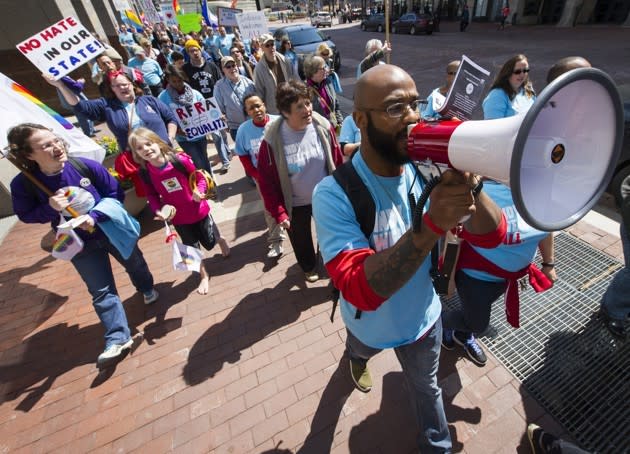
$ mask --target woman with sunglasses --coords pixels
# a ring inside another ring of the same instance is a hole
[[[485,248],[462,241],[456,267],[455,282],[461,303],[460,308],[442,313],[443,331],[442,346],[450,351],[457,344],[462,346],[468,357],[478,366],[484,366],[487,359],[482,347],[478,344],[475,335],[486,332],[489,325],[492,305],[503,295],[507,320],[512,327],[519,328],[519,290],[518,280],[527,276],[536,293],[549,289],[557,279],[554,260],[554,248],[553,235],[536,229],[527,224],[516,210],[510,188],[498,182],[487,179],[483,181],[483,191],[501,208],[503,216],[502,224],[505,234],[504,241],[495,248]],[[485,119],[498,119],[525,113],[535,101],[535,95],[528,77],[529,67],[525,55],[516,55],[504,64],[483,104]],[[532,263],[538,249],[541,257],[540,265]]]
[[[527,112],[536,99],[536,95],[528,76],[530,70],[527,58],[522,54],[518,54],[507,61],[500,70],[493,83],[490,91],[483,102],[484,119],[492,119],[503,118]]]

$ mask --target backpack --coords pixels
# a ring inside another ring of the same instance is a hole
[[[208,183],[209,198],[216,200],[217,194],[216,183],[212,176],[207,172],[202,170],[205,178],[207,179]],[[187,177],[188,177],[190,183],[190,181],[194,172],[190,175],[187,170],[181,161],[176,157],[174,159],[169,161],[175,169]],[[139,174],[141,178],[146,185],[152,186],[152,183],[146,167],[139,167]]]
[[[338,184],[345,192],[352,205],[356,219],[359,223],[362,232],[368,240],[372,234],[373,230],[376,213],[376,209],[374,201],[367,187],[353,165],[351,158],[340,166],[336,168],[332,175]],[[439,246],[437,242],[431,252],[431,268],[430,273],[434,283],[439,275],[438,268]],[[331,322],[333,322],[340,295],[340,290],[333,286],[332,298],[333,300],[333,306],[330,318]],[[360,319],[362,311],[358,308],[355,313],[355,319]]]

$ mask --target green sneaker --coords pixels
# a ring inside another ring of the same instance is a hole
[[[372,380],[369,371],[367,367],[367,363],[364,363],[350,359],[350,370],[352,379],[356,388],[362,392],[366,393],[370,391],[372,387]]]

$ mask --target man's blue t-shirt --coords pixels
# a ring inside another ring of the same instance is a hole
[[[348,144],[353,143],[360,143],[361,139],[361,133],[353,119],[352,115],[349,115],[343,120],[338,141],[340,143],[344,143]]]
[[[263,138],[265,127],[256,126],[251,119],[250,119],[240,125],[237,132],[235,143],[235,152],[240,156],[250,156],[253,166],[257,169],[259,148]],[[280,116],[274,115],[269,115],[269,120],[267,124],[272,122]]]
[[[412,214],[407,200],[410,188],[418,200],[424,185],[419,177],[414,183],[414,170],[411,164],[405,165],[403,174],[397,177],[382,177],[374,175],[367,166],[360,153],[356,153],[351,162],[366,185],[375,203],[376,213],[373,232],[368,241],[363,234],[351,203],[343,190],[331,176],[324,178],[316,187],[313,194],[313,211],[319,244],[325,263],[331,261],[342,251],[365,248],[371,248],[378,252],[390,248],[410,229]],[[428,331],[440,317],[441,303],[433,287],[429,273],[431,259],[428,255],[413,277],[398,291],[374,311],[363,311],[359,319],[355,319],[356,309],[340,295],[340,305],[342,317],[349,330],[364,344],[374,348],[392,348],[414,342]]]

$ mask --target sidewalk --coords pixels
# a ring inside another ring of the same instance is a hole
[[[401,453],[414,452],[415,424],[400,368],[392,350],[384,352],[370,362],[375,387],[366,395],[353,389],[343,355],[345,332],[339,313],[331,324],[328,280],[306,285],[287,241],[285,256],[277,262],[266,260],[265,226],[258,197],[235,157],[228,174],[218,177],[223,202],[212,207],[215,219],[233,247],[229,259],[222,258],[217,248],[211,252],[211,295],[196,295],[196,280],[185,273],[174,273],[161,226],[145,211],[141,219],[143,235],[140,242],[162,297],[154,306],[145,307],[120,266],[114,263],[115,277],[133,329],[144,333],[145,341],[112,372],[100,375],[93,362],[102,349],[102,332],[84,284],[68,263],[54,260],[45,249],[52,241],[48,226],[16,223],[3,241],[0,266],[0,452],[168,452],[259,453],[268,452]],[[475,454],[529,452],[525,431],[528,422],[536,422],[560,436],[564,432],[493,355],[482,369],[453,352],[443,352],[439,376],[456,451]],[[601,250],[621,259],[622,253],[614,222],[601,222],[602,229],[582,220],[568,231]],[[590,223],[600,223],[600,218],[593,213]]]

